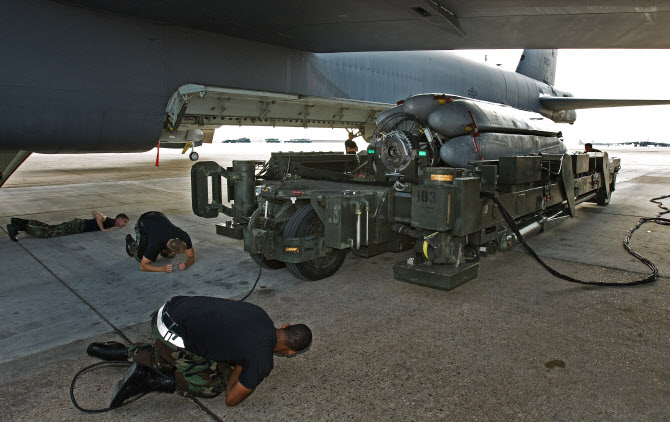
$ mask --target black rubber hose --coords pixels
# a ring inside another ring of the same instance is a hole
[[[80,370],[73,378],[70,387],[70,399],[76,409],[82,412],[95,414],[98,413],[102,413],[115,409],[110,407],[100,409],[90,409],[82,408],[75,399],[74,392],[75,383],[81,374],[95,368],[103,365],[108,366],[128,366],[132,365],[132,362],[126,361],[102,361],[88,366]],[[121,406],[125,406],[143,397],[147,393],[142,393],[134,398],[123,403]]]
[[[88,366],[77,372],[73,378],[70,387],[70,399],[76,409],[86,413],[102,413],[119,408],[88,409],[82,408],[77,402],[74,394],[74,390],[77,379],[84,373],[97,367],[104,366],[130,366],[134,362],[126,361],[101,361]],[[175,379],[159,371],[152,368],[154,372],[167,379],[172,381],[183,390],[188,392],[188,394],[195,397],[208,399],[214,396],[200,394],[189,390],[182,385]],[[123,403],[120,407],[125,406],[140,399],[148,393],[142,393]],[[215,418],[216,420],[220,421],[217,416],[207,409],[205,411],[209,413],[211,417]],[[200,403],[196,401],[197,405],[202,408],[203,407]]]
[[[502,204],[495,194],[487,192],[481,192],[482,196],[489,198],[494,202],[501,212],[505,220],[527,252],[550,273],[559,278],[575,283],[589,285],[620,287],[638,285],[650,283],[656,280],[658,275],[658,269],[653,262],[648,259],[641,256],[629,247],[629,243],[633,233],[642,225],[647,222],[652,221],[662,225],[670,225],[670,219],[660,218],[660,216],[670,212],[667,208],[662,206],[658,200],[670,197],[669,195],[654,198],[649,201],[655,203],[666,212],[660,212],[655,218],[641,218],[636,226],[629,230],[623,242],[624,247],[629,253],[642,262],[653,271],[651,275],[645,278],[638,280],[622,282],[604,282],[590,281],[577,279],[561,273],[555,270],[545,263],[527,243],[519,231],[517,226],[514,220]]]

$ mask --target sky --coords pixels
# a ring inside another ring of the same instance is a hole
[[[670,69],[670,50],[589,50],[561,49],[558,53],[555,87],[572,93],[575,97],[588,98],[654,99],[670,99],[670,84],[668,80]],[[572,125],[562,124],[561,127],[567,143],[588,142],[656,141],[670,143],[670,133],[667,125],[670,121],[670,106],[646,106],[642,107],[626,107],[584,110],[577,110],[577,121]],[[494,65],[501,63],[505,70],[515,70],[522,50],[470,50],[457,53],[478,61],[484,61],[484,55],[488,56],[487,64]]]
[[[670,84],[667,79],[670,72],[670,50],[579,50],[561,49],[558,54],[555,87],[581,98],[664,99],[670,99]],[[667,126],[670,121],[670,106],[612,108],[577,111],[577,120],[574,125],[560,124],[567,145],[576,145],[587,142],[600,143],[635,141],[653,141],[670,143],[670,133]],[[302,138],[329,140],[343,140],[347,137],[345,129],[224,127],[216,132],[215,140],[232,139],[244,136],[254,139],[276,137],[281,139]],[[505,70],[515,71],[522,50],[462,50],[455,53],[492,66],[501,65]]]

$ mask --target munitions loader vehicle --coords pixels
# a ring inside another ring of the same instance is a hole
[[[536,234],[575,214],[575,207],[584,201],[607,205],[614,189],[620,162],[604,153],[568,153],[555,126],[540,115],[501,105],[442,95],[424,94],[406,99],[403,104],[380,115],[367,149],[355,155],[339,153],[273,153],[268,161],[233,161],[232,167],[224,168],[213,162],[201,162],[192,166],[192,207],[197,216],[212,218],[224,213],[233,219],[216,227],[219,234],[244,240],[244,247],[254,261],[270,269],[286,268],[292,275],[305,280],[319,280],[333,275],[343,263],[348,252],[368,258],[386,252],[397,252],[414,249],[415,255],[394,265],[394,277],[407,282],[448,290],[476,277],[480,260],[486,254],[510,249],[520,241],[503,214],[509,215],[523,237]],[[225,185],[231,206],[223,204]]]

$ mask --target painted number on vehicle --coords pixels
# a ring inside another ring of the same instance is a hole
[[[435,203],[436,201],[436,192],[433,190],[419,190],[417,196],[418,202],[427,203]]]

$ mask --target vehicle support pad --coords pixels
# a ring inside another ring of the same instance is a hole
[[[221,235],[235,239],[244,239],[243,226],[233,225],[231,221],[227,221],[225,222],[216,224],[216,233]]]
[[[409,264],[405,261],[401,261],[393,265],[394,278],[401,281],[428,287],[444,290],[451,290],[463,284],[468,281],[477,277],[479,262],[462,264],[458,267],[454,267],[446,265],[429,265],[424,263],[415,265]]]

